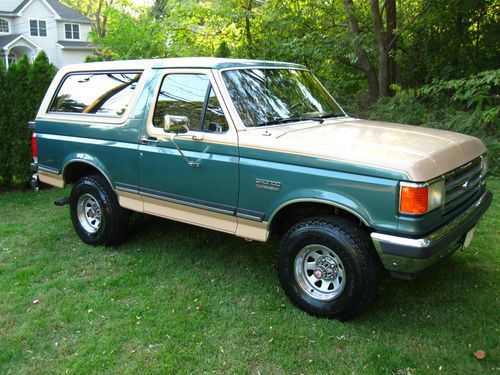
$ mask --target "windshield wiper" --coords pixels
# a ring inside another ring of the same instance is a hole
[[[289,118],[278,118],[268,121],[260,123],[256,125],[258,127],[272,125],[287,123],[291,122],[308,121],[318,121],[319,123],[323,123],[325,119],[318,117],[291,117]]]
[[[333,112],[320,116],[319,118],[323,119],[326,118],[343,117],[345,116],[345,114],[340,112]]]

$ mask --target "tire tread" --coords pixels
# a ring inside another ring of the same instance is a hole
[[[377,295],[379,282],[382,274],[382,270],[380,262],[376,254],[368,234],[365,229],[346,218],[335,216],[319,216],[305,219],[290,228],[281,241],[277,251],[278,265],[286,252],[286,248],[290,238],[299,231],[310,228],[318,228],[333,233],[339,234],[357,253],[362,264],[363,280],[361,292],[357,300],[348,310],[333,314],[327,311],[323,311],[319,309],[311,309],[306,307],[302,304],[298,306],[312,315],[320,317],[334,318],[342,321],[349,320],[360,314],[365,308],[373,302]],[[284,280],[280,273],[280,282],[287,296],[297,305],[296,298],[291,288],[287,287],[288,280]]]

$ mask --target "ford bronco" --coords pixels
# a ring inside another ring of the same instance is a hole
[[[33,126],[34,185],[39,181],[58,187],[72,184],[69,202],[72,223],[79,237],[88,244],[109,245],[118,243],[125,235],[130,212],[135,211],[217,230],[251,240],[266,241],[272,233],[283,234],[278,250],[278,277],[284,291],[296,306],[314,315],[344,320],[355,316],[374,299],[382,271],[387,269],[394,277],[411,278],[470,243],[477,222],[491,203],[492,195],[486,188],[487,157],[485,148],[480,139],[447,131],[358,119],[348,116],[308,69],[296,64],[261,61],[203,58],[177,58],[154,60],[105,62],[68,66],[58,72],[41,105]]]

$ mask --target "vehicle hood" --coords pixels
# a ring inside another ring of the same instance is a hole
[[[427,181],[454,169],[483,154],[487,150],[479,138],[453,132],[430,128],[349,118],[327,120],[323,124],[307,122],[263,128],[252,128],[240,133],[240,147],[252,147],[308,156],[319,157],[391,170],[406,174],[411,181]]]

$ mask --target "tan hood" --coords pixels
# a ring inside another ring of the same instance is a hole
[[[406,125],[349,118],[328,120],[321,124],[311,122],[289,125],[282,125],[265,129],[255,128],[240,133],[240,146],[247,147],[269,149],[296,154],[321,157],[382,168],[405,173],[413,181],[427,181],[454,169],[483,154],[486,150],[482,142],[477,138],[449,131]]]

